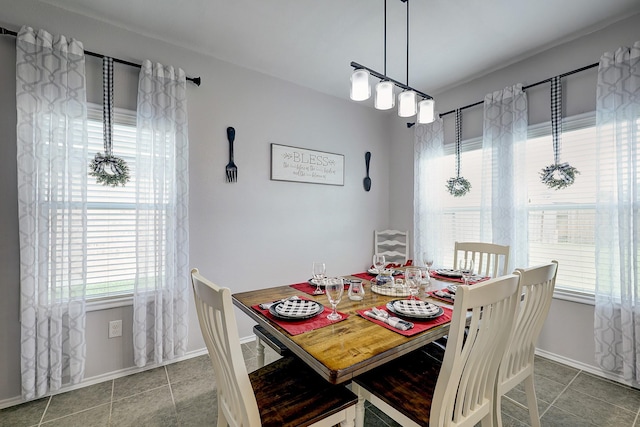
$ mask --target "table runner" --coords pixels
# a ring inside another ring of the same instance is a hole
[[[260,309],[259,304],[252,306],[252,309],[260,313],[281,327],[291,335],[293,336],[324,327],[345,320],[349,315],[345,313],[338,312],[342,317],[340,320],[332,321],[326,318],[332,311],[331,306],[325,306],[324,311],[318,315],[310,319],[290,321],[286,320],[282,320],[274,316],[268,310]]]
[[[368,320],[395,332],[407,336],[412,336],[430,329],[440,325],[445,324],[451,321],[452,313],[452,309],[446,307],[442,307],[444,314],[434,319],[426,320],[411,318],[410,319],[405,317],[402,319],[408,319],[414,324],[414,328],[404,331],[397,329],[381,321],[372,318],[364,314],[365,311],[370,310],[370,308],[359,310],[356,311],[360,316]],[[385,306],[376,307],[389,313]],[[395,317],[399,317],[394,313],[389,314]]]

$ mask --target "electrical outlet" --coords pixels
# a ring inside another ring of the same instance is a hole
[[[108,338],[111,338],[118,337],[122,336],[122,320],[115,320],[109,322],[109,327]]]

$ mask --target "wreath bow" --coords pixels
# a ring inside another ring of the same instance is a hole
[[[108,57],[103,57],[103,116],[104,138],[104,150],[105,154],[98,152],[90,163],[90,175],[95,177],[97,183],[115,187],[119,185],[124,186],[130,179],[128,166],[124,160],[112,154],[113,109],[113,59]]]

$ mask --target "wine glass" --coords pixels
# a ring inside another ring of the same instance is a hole
[[[326,267],[324,262],[313,262],[312,271],[312,278],[316,285],[316,289],[312,293],[316,295],[320,295],[324,293],[320,286],[321,283],[325,276]]]
[[[373,257],[373,264],[376,269],[378,274],[380,274],[384,268],[385,264],[385,257],[384,255],[380,255],[376,253]]]
[[[432,255],[426,252],[424,252],[423,255],[423,263],[427,268],[428,273],[434,262]]]
[[[407,268],[404,273],[405,283],[408,288],[410,295],[410,299],[416,299],[417,293],[418,295],[421,279],[421,273],[419,269],[415,268]]]
[[[473,275],[474,265],[474,260],[470,258],[464,258],[460,260],[459,259],[459,263],[458,267],[461,273],[464,280],[464,285],[468,285],[469,278]]]
[[[344,290],[343,278],[329,278],[324,280],[325,288],[325,292],[332,307],[332,313],[327,316],[327,319],[334,321],[342,318],[342,316],[336,312],[336,307],[341,300]]]

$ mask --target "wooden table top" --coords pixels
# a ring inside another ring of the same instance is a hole
[[[410,337],[406,337],[359,316],[356,311],[382,305],[394,299],[403,298],[377,294],[372,291],[369,280],[362,280],[366,291],[365,298],[361,301],[351,301],[346,290],[337,308],[339,312],[350,314],[348,318],[328,326],[293,336],[251,307],[258,304],[298,295],[318,301],[330,309],[330,305],[325,295],[314,296],[305,294],[287,285],[233,294],[233,301],[236,306],[285,344],[288,348],[328,381],[337,384],[349,381],[356,376],[421,347],[447,334],[449,327],[449,323],[438,326]],[[430,290],[446,287],[448,283],[436,280],[432,277]],[[423,289],[418,297],[427,300]],[[447,306],[445,302],[430,300],[440,305]],[[355,278],[350,276],[343,276],[347,278]]]

